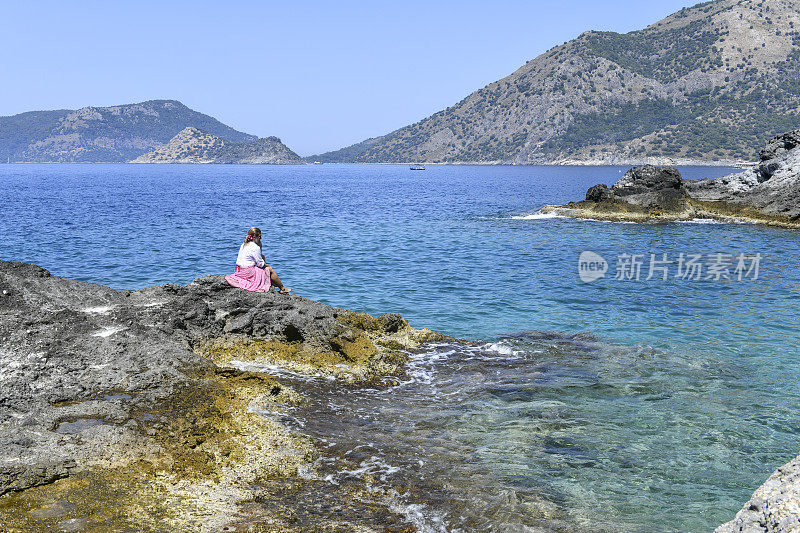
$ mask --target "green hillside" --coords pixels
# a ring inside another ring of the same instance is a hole
[[[141,103],[109,107],[88,107],[77,110],[36,111],[0,118],[0,161],[25,162],[126,162],[165,144],[179,132],[189,126],[198,128],[233,142],[255,141],[256,137],[234,130],[210,116],[197,112],[174,100],[154,100]]]

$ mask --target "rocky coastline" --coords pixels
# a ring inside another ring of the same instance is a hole
[[[358,482],[334,486],[315,476],[315,459],[325,453],[313,439],[289,430],[280,421],[259,415],[265,408],[302,404],[304,397],[272,375],[239,369],[244,363],[272,364],[301,373],[322,375],[348,383],[390,387],[402,375],[409,356],[427,342],[447,339],[427,329],[414,329],[399,315],[374,316],[337,308],[294,295],[256,294],[231,288],[221,276],[201,277],[186,285],[170,284],[133,291],[120,291],[99,285],[57,277],[33,264],[0,260],[0,531],[235,531],[415,531],[414,526]],[[797,531],[800,526],[800,456],[774,473],[732,521],[719,527],[716,533]]]
[[[258,406],[301,403],[304,398],[272,376],[237,369],[234,361],[276,364],[353,383],[390,384],[403,373],[406,357],[424,342],[442,337],[430,331],[413,329],[400,315],[372,316],[340,309],[297,296],[250,293],[229,287],[222,276],[202,277],[187,285],[170,284],[129,292],[58,277],[35,265],[0,260],[0,531],[161,531],[207,531],[253,529],[260,531],[412,531],[411,525],[357,485],[332,488],[313,475],[315,457],[322,453],[313,441],[253,412]]]
[[[602,183],[589,189],[584,200],[560,206],[545,206],[541,212],[589,219],[638,222],[681,221],[704,219],[765,224],[779,227],[800,228],[800,129],[774,137],[760,153],[760,163],[739,173],[713,179],[691,180],[683,179],[676,168],[647,165],[632,168],[610,188]]]

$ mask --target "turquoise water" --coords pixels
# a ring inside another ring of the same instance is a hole
[[[422,504],[427,528],[495,529],[529,527],[621,531],[705,531],[730,518],[774,468],[794,457],[800,447],[798,300],[798,236],[794,231],[738,224],[621,224],[528,216],[544,205],[581,198],[591,184],[616,181],[625,168],[431,166],[424,172],[409,172],[407,167],[314,165],[295,167],[78,165],[0,165],[0,258],[35,262],[59,275],[126,288],[192,280],[196,276],[229,271],[247,227],[258,224],[267,236],[264,253],[287,285],[303,296],[370,313],[401,312],[412,324],[487,344],[466,353],[456,346],[434,346],[415,363],[419,375],[391,391],[352,390],[358,402],[332,401],[342,394],[314,383],[319,410],[349,422],[333,425],[310,412],[296,413],[311,434],[338,435],[337,451],[370,450],[355,463],[389,465],[387,482],[407,487],[404,505]],[[613,264],[621,254],[762,254],[759,279],[742,281],[614,280]],[[578,255],[585,250],[597,251],[613,265],[607,278],[586,284],[578,278]],[[686,168],[683,176],[695,178],[724,175],[728,169]],[[412,469],[410,449],[426,466]]]

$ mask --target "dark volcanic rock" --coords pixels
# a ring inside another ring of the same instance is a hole
[[[683,189],[682,177],[677,169],[673,167],[658,167],[651,165],[645,165],[629,169],[621,179],[613,185],[612,190],[615,196],[627,196],[669,189],[679,190]]]
[[[588,189],[586,195],[586,201],[593,202],[599,202],[613,199],[613,194],[611,190],[604,184],[598,184]]]
[[[622,178],[609,189],[606,185],[600,184],[592,187],[587,191],[585,203],[593,204],[621,204],[644,210],[657,209],[672,211],[680,211],[685,209],[686,192],[683,185],[683,181],[678,170],[672,167],[658,167],[650,165],[645,165],[629,169]]]
[[[796,228],[800,216],[800,129],[773,138],[761,153],[762,160],[759,165],[739,173],[713,179],[683,180],[676,168],[646,165],[632,168],[610,189],[603,185],[594,186],[588,190],[584,201],[561,206],[545,206],[544,212],[562,211],[569,215],[581,217],[641,221],[656,219],[665,220],[682,220],[700,217],[727,219],[735,218]]]

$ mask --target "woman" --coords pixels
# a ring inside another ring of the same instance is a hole
[[[288,294],[291,290],[283,285],[280,279],[270,265],[266,264],[265,258],[262,253],[261,232],[259,228],[253,226],[248,232],[243,243],[240,248],[236,263],[234,274],[227,275],[226,279],[230,285],[254,292],[268,292],[272,284],[278,287],[281,294]]]

